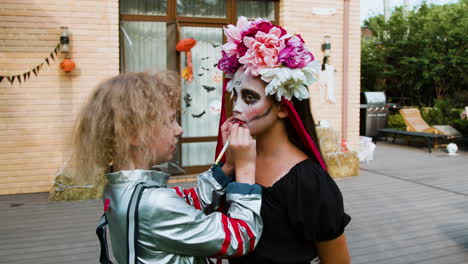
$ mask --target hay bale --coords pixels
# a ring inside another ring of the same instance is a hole
[[[72,169],[62,169],[57,175],[54,180],[54,183],[49,192],[49,201],[64,201],[81,200],[98,199],[102,197],[105,185],[107,184],[107,180],[103,173],[97,173],[94,178],[94,182],[88,185],[78,185],[74,183],[73,178],[74,173]]]
[[[331,128],[316,127],[316,130],[319,143],[322,153],[328,153],[337,152],[341,151],[340,141],[337,132]]]
[[[333,178],[337,178],[355,176],[359,175],[359,161],[357,153],[355,152],[343,150],[341,144],[338,134],[333,128],[329,127],[326,128],[322,127],[316,127],[317,135],[322,154],[326,164],[328,168],[329,173]]]
[[[330,176],[334,178],[338,178],[354,176],[359,176],[359,160],[356,152],[334,152],[332,153],[327,153],[323,154],[325,162],[327,165]]]

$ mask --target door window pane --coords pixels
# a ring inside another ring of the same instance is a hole
[[[167,59],[166,23],[162,22],[148,22],[122,21],[121,26],[122,43],[121,58],[123,63],[122,68],[124,72],[137,72],[144,71],[153,72],[166,70],[167,66]]]
[[[226,0],[177,0],[177,12],[178,16],[197,17],[222,18],[226,18]]]
[[[158,15],[165,16],[167,12],[167,0],[120,0],[120,13],[123,14],[151,15]]]
[[[196,27],[180,27],[180,39],[192,38],[197,41],[196,45],[192,48],[193,79],[192,83],[182,78],[182,106],[181,123],[184,130],[183,138],[198,137],[217,136],[221,108],[222,86],[222,73],[217,67],[218,60],[221,58],[222,32],[222,28]],[[197,165],[211,164],[213,160],[215,141],[213,144],[201,143],[197,143],[183,144],[191,147],[182,147],[183,151],[182,157],[184,167],[197,163]],[[186,64],[186,54],[182,52],[180,64],[183,70]],[[200,159],[207,163],[198,164]]]
[[[264,18],[271,20],[275,20],[275,0],[237,0],[237,16],[244,16],[250,19],[254,19],[259,17]]]
[[[197,166],[202,165],[213,164],[215,158],[215,154],[216,142],[202,142],[198,143],[182,143],[182,166],[186,167],[189,166]]]

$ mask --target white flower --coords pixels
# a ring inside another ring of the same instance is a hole
[[[316,62],[312,62],[302,69],[297,68],[293,69],[286,67],[264,69],[260,71],[261,79],[268,83],[265,90],[266,95],[275,95],[279,102],[283,96],[289,101],[293,96],[300,100],[309,98],[308,86],[317,80],[317,76],[319,68],[318,64]]]

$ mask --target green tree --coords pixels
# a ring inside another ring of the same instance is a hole
[[[361,67],[361,87],[363,91],[385,91],[387,96],[400,98],[402,104],[423,105],[432,105],[435,99],[451,99],[459,100],[460,105],[468,105],[467,96],[463,96],[463,101],[457,94],[466,94],[468,89],[468,17],[468,0],[461,0],[457,3],[439,6],[423,4],[404,15],[402,8],[397,8],[387,22],[382,15],[372,17],[363,23],[373,32],[372,38],[362,38]]]

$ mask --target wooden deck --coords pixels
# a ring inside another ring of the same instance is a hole
[[[374,161],[362,165],[361,176],[336,180],[344,195],[346,211],[352,216],[352,220],[346,231],[353,263],[425,263],[468,263],[468,152],[463,152],[456,156],[449,156],[440,150],[435,150],[432,155],[413,146],[403,146],[379,142]],[[96,200],[75,202],[47,202],[47,194],[32,194],[26,195],[0,196],[0,263],[34,263],[38,264],[67,263],[98,263],[98,242],[94,232],[97,221],[102,211],[101,202]],[[193,183],[180,183],[189,187]]]

